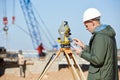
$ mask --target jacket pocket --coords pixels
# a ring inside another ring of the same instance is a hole
[[[101,75],[100,74],[100,68],[95,68],[91,66],[89,68],[88,80],[101,80],[101,76],[100,78]]]

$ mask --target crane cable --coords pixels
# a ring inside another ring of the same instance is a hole
[[[6,47],[9,48],[10,48],[8,36],[8,23],[7,10],[7,0],[2,0],[3,5],[2,3],[3,12],[3,23],[5,26],[3,28],[4,32],[5,30],[6,38]],[[13,6],[12,7],[13,11],[12,9],[13,13],[12,20],[12,24],[14,24],[15,18],[15,0],[13,0]]]
[[[44,35],[46,36],[45,39],[46,37],[50,45],[52,45],[52,43],[50,39],[49,40],[48,35]],[[38,16],[38,14],[35,8],[31,2],[32,9],[33,7],[34,9],[32,10],[35,10],[37,14]],[[45,30],[41,27],[41,28],[43,32],[44,34],[45,32]],[[37,22],[40,27],[41,25],[39,24],[41,23]],[[44,43],[43,45],[45,46]],[[41,39],[41,41],[42,41],[42,40]],[[46,47],[47,47],[47,46],[46,45]]]
[[[34,9],[36,12],[41,21],[42,25],[43,24],[47,31],[49,35],[47,35],[46,35],[48,39],[52,46],[54,46],[52,45],[55,44],[56,46],[57,44],[50,32],[47,27],[45,23],[41,17],[38,13],[36,9],[32,3]],[[50,36],[53,41],[55,43],[52,44],[51,40],[50,42],[49,36]]]
[[[30,34],[19,25],[15,23],[15,18],[16,20],[15,13],[15,6],[16,8],[15,0],[13,0],[13,5],[12,12],[13,10],[12,20],[12,24],[13,24],[26,34],[30,37]]]
[[[14,25],[17,27],[27,35],[30,37],[30,34],[19,25],[17,24]]]
[[[8,45],[8,24],[7,11],[7,5],[5,4],[7,4],[6,0],[2,0],[3,6],[2,4],[3,8],[3,23],[5,26],[3,28],[4,32],[5,30],[6,38],[6,43],[5,41],[6,45],[6,48],[10,47]]]
[[[5,32],[7,36],[8,32],[7,33],[8,29],[8,25],[7,27],[8,22],[7,13],[7,6],[6,8],[7,4],[6,6],[6,0],[3,0],[3,24],[5,25],[3,29]]]
[[[3,8],[3,23],[6,27],[8,23],[7,14],[6,1],[7,0],[3,0],[3,6],[2,4]]]
[[[13,13],[12,20],[12,24],[15,24],[15,6],[16,8],[15,4],[15,0],[13,0],[13,11],[12,9]]]

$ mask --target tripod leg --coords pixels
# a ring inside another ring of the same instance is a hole
[[[56,59],[59,55],[60,54],[60,50],[59,50],[54,57],[49,63],[44,70],[38,79],[39,80],[41,80],[50,67],[52,64]]]
[[[67,57],[66,53],[65,56],[68,64],[68,66],[70,69],[72,73],[74,80],[76,80],[76,78],[72,69],[70,61]]]
[[[71,62],[69,54],[66,53],[66,55],[65,53],[67,61],[71,68],[72,73],[75,80],[81,80],[74,66],[75,65],[71,63],[73,62]]]
[[[82,70],[76,60],[73,54],[71,54],[71,56],[75,65],[74,66],[76,67],[76,71],[77,71],[81,79],[82,80],[86,80],[86,79]]]
[[[49,65],[50,61],[55,57],[55,54],[52,54],[51,58],[49,60],[43,70],[41,74],[43,74],[43,73],[48,65]]]

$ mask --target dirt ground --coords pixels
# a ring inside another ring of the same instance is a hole
[[[47,72],[44,76],[42,80],[62,80],[60,79],[65,80],[74,80],[72,76],[72,74],[68,68],[65,68],[61,69],[59,71],[51,72]],[[21,76],[16,76],[13,74],[4,74],[4,75],[0,77],[0,80],[38,80],[40,74],[29,74],[27,77],[23,78],[19,77]],[[87,78],[88,71],[84,71],[84,74]],[[119,71],[119,77],[120,75],[120,69]],[[120,79],[119,78],[119,80],[120,80]]]
[[[64,68],[58,71],[51,72],[47,72],[42,79],[43,80],[62,80],[60,79],[65,80],[74,80],[72,76],[72,75],[71,71],[67,68]],[[28,77],[23,78],[19,76],[15,76],[14,74],[4,74],[4,75],[0,77],[0,80],[38,80],[40,75],[41,74],[30,74],[26,76]],[[87,77],[87,71],[83,73],[86,75]]]

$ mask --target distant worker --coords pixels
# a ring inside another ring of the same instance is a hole
[[[74,41],[75,44],[81,47],[75,48],[77,54],[81,57],[90,62],[88,78],[88,80],[116,80],[120,79],[118,77],[118,73],[117,56],[117,52],[116,41],[115,36],[116,34],[114,30],[110,25],[102,24],[100,22],[101,13],[96,9],[94,8],[91,8],[87,9],[84,13],[83,18],[83,22],[86,27],[86,28],[92,35],[91,40],[90,38],[89,46],[84,44],[83,42],[78,39],[75,38]]]
[[[25,77],[26,65],[26,61],[22,53],[22,50],[19,50],[18,58],[18,62],[20,70],[20,75],[21,77]]]
[[[44,48],[42,43],[38,46],[37,50],[39,55],[40,58],[41,56],[41,58],[46,56],[47,55],[43,52]]]

